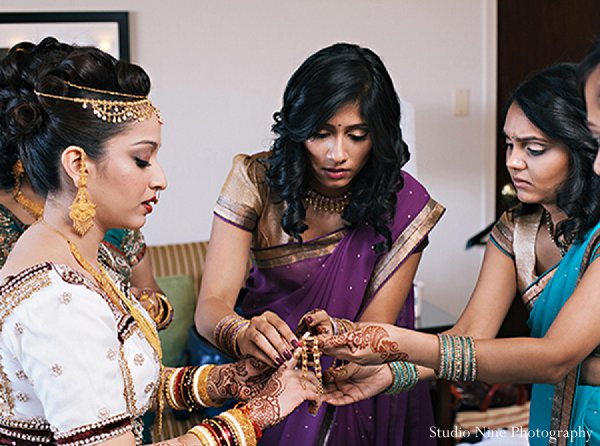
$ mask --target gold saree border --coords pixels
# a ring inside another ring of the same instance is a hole
[[[513,250],[517,276],[517,289],[522,290],[526,290],[529,284],[538,279],[535,268],[536,262],[535,245],[542,219],[542,211],[541,209],[533,213],[520,216],[515,220],[513,239]]]
[[[529,312],[532,310],[536,300],[545,288],[554,275],[557,269],[558,269],[558,265],[555,265],[546,273],[527,288],[523,292],[521,295],[521,298],[526,307]]]
[[[300,261],[317,258],[332,253],[339,242],[347,233],[348,229],[341,229],[332,233],[304,243],[297,243],[289,244],[263,249],[252,250],[254,262],[258,268],[271,268],[295,263]]]
[[[369,297],[374,296],[379,289],[405,259],[424,239],[439,220],[445,211],[445,207],[430,197],[428,202],[421,210],[414,219],[395,240],[391,248],[376,264],[367,289],[365,296]]]
[[[219,216],[247,230],[251,231],[256,227],[258,220],[258,216],[253,208],[239,203],[227,197],[221,195],[218,197],[216,206],[214,212]]]

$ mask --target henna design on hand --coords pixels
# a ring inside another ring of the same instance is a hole
[[[256,396],[262,392],[266,385],[272,372],[271,368],[261,361],[254,358],[248,358],[241,361],[214,368],[210,373],[207,382],[207,387],[208,395],[214,400],[222,400],[230,398],[246,401]]]
[[[283,370],[278,368],[273,374],[259,397],[255,398],[248,402],[247,407],[249,415],[256,424],[262,429],[270,427],[278,423],[284,419],[281,415],[280,405],[278,399],[284,391],[284,386],[282,380]]]
[[[383,327],[377,326],[366,326],[340,336],[334,337],[320,341],[321,347],[325,349],[333,349],[343,347],[347,347],[353,354],[360,350],[370,349],[370,351],[379,355],[383,362],[388,362],[408,359],[408,354],[401,351],[397,342],[389,339],[389,333]]]

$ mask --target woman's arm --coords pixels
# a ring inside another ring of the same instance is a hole
[[[143,289],[146,288],[163,293],[155,278],[152,269],[151,257],[146,253],[139,262],[132,266],[131,271],[131,285],[139,289]]]
[[[597,297],[597,291],[600,286],[600,262],[594,261],[588,269],[574,292],[559,313],[546,335],[542,338],[516,338],[492,340],[475,340],[475,348],[477,361],[478,379],[488,382],[521,383],[554,383],[559,381],[572,369],[586,358],[600,343],[600,301]],[[440,359],[439,344],[436,336],[430,335],[383,324],[362,324],[361,328],[341,336],[324,339],[321,345],[324,353],[362,364],[373,364],[403,358],[420,365],[434,369],[439,369]]]
[[[473,336],[477,339],[489,339],[495,337],[504,319],[517,292],[517,281],[514,260],[503,252],[492,242],[488,241],[479,275],[474,289],[465,309],[456,323],[447,333]]]
[[[363,313],[359,320],[362,322],[381,322],[394,324],[405,302],[413,283],[414,279],[421,257],[422,252],[418,252],[409,256],[378,291]]]
[[[256,434],[280,422],[305,400],[320,402],[317,379],[312,371],[304,375],[301,370],[294,369],[294,363],[296,359],[292,359],[279,368],[273,371],[262,390],[255,395],[246,405],[243,409],[235,409],[229,410],[209,420],[204,420],[202,424],[191,429],[185,435],[152,444],[156,446],[199,446],[203,444],[199,437],[209,442],[218,440],[214,435],[231,435],[240,438],[243,434],[246,444],[256,444]],[[132,433],[129,432],[105,442],[99,443],[104,446],[132,446],[136,444]]]
[[[196,327],[201,335],[215,343],[214,330],[218,323],[229,315],[235,314],[233,310],[247,271],[252,234],[215,216],[209,243],[205,267],[195,317]],[[250,355],[272,366],[277,366],[290,358],[293,350],[292,341],[298,340],[285,322],[272,312],[266,312],[251,319],[248,325],[240,329],[236,339],[239,350],[243,356]]]

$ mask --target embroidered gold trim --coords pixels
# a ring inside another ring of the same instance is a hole
[[[137,414],[137,402],[135,396],[135,389],[131,372],[125,354],[124,348],[124,344],[121,344],[119,350],[119,366],[120,366],[124,382],[124,388],[125,398],[127,406],[128,412],[131,414]]]
[[[396,239],[391,248],[376,264],[365,295],[368,298],[374,296],[379,289],[411,251],[419,245],[444,213],[445,209],[441,204],[430,198],[428,202],[412,221]]]
[[[265,249],[252,250],[252,252],[256,265],[260,268],[271,268],[284,265],[292,264],[299,261],[321,257],[332,253],[339,242],[347,233],[347,229],[341,229],[331,234],[309,241],[302,243],[295,243],[283,245]]]

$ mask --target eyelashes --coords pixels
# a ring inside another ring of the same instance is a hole
[[[150,162],[147,161],[137,157],[134,157],[135,162],[137,166],[141,168],[145,168],[151,166]]]

